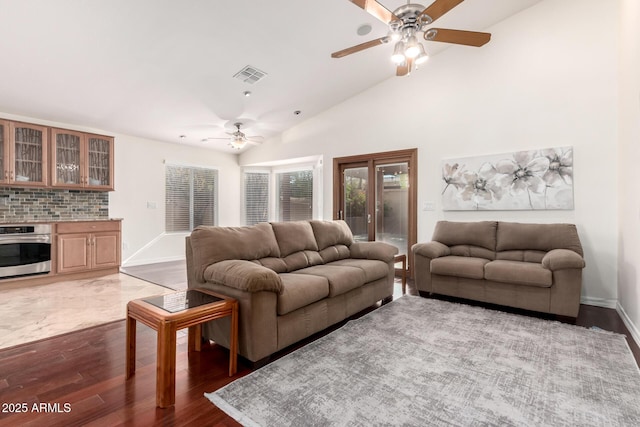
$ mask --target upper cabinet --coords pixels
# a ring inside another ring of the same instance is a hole
[[[112,137],[54,128],[0,119],[0,186],[50,187],[106,191],[114,190],[114,138]]]
[[[51,129],[51,151],[52,185],[56,187],[113,190],[113,178],[114,138],[61,129]]]
[[[48,132],[47,127],[18,122],[0,121],[0,139],[2,147],[0,155],[2,168],[1,183],[16,186],[46,186],[48,182],[48,144],[47,140]]]

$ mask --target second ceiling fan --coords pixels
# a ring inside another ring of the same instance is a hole
[[[391,42],[395,42],[392,60],[397,66],[396,76],[408,75],[412,70],[413,66],[424,62],[428,57],[423,46],[418,40],[417,35],[422,32],[425,40],[479,47],[487,43],[491,37],[490,33],[438,28],[426,28],[464,0],[437,0],[427,7],[417,4],[409,3],[398,8],[392,12],[375,0],[349,0],[389,26],[389,31],[387,35],[331,54],[332,58],[340,58],[372,47]]]

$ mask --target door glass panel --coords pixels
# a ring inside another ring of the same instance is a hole
[[[110,142],[111,141],[95,137],[89,137],[88,142],[89,179],[88,184],[92,186],[106,186],[110,185]]]
[[[23,127],[15,127],[15,180],[19,182],[43,182],[43,134],[40,130]]]
[[[60,133],[56,135],[56,182],[70,184],[81,184],[80,171],[81,140],[79,136],[71,134],[62,134]]]
[[[343,195],[344,199],[344,213],[343,217],[349,226],[353,234],[355,241],[368,241],[368,230],[369,214],[367,206],[368,172],[368,167],[357,167],[353,168],[344,168],[344,191]]]
[[[408,230],[409,186],[408,163],[385,164],[376,166],[376,219],[375,223],[376,235],[376,240],[388,243],[397,247],[400,254],[407,254],[408,248]]]

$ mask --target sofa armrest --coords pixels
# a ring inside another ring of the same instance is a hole
[[[253,293],[263,291],[268,291],[278,293],[282,293],[283,287],[281,279],[275,271],[255,263],[243,260],[227,260],[218,262],[207,267],[204,272],[204,280],[210,282],[220,284],[240,290]]]
[[[582,256],[572,250],[564,249],[555,249],[550,251],[543,257],[542,262],[543,267],[553,271],[567,269],[581,269],[585,267],[585,262]]]
[[[418,243],[412,246],[412,252],[416,255],[420,255],[430,259],[446,256],[451,254],[450,248],[442,243],[435,241],[423,243]]]
[[[392,245],[382,242],[354,242],[350,247],[351,258],[380,260],[386,262],[392,261],[398,252],[398,248]]]

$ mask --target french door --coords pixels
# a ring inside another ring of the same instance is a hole
[[[411,275],[412,266],[410,248],[417,240],[417,165],[417,149],[411,149],[338,158],[334,158],[334,214],[334,219],[344,219],[350,227],[356,241],[382,241],[396,246],[401,254],[407,255],[407,267]]]

